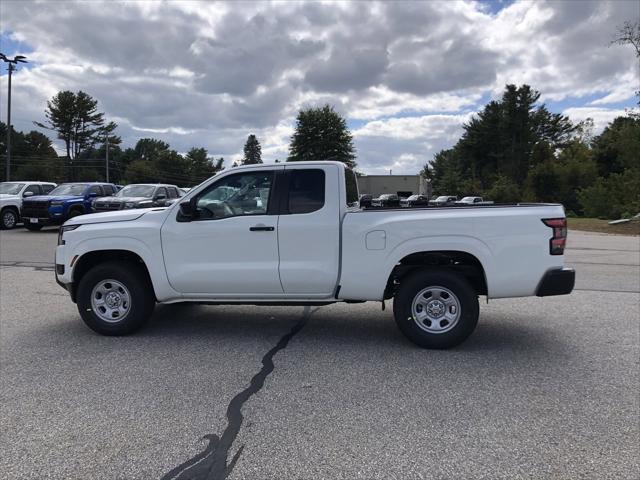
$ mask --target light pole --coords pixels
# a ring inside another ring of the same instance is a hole
[[[11,149],[11,91],[12,73],[16,68],[17,63],[28,63],[25,56],[19,55],[11,59],[0,53],[0,59],[6,63],[8,63],[8,86],[7,109],[7,121],[6,144],[6,181],[10,181],[10,171]]]

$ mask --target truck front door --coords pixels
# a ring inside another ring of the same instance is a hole
[[[273,190],[276,170],[284,167],[270,169],[250,170],[224,176],[197,194],[193,201],[195,215],[190,219],[182,218],[178,207],[166,220],[161,231],[163,252],[168,279],[173,288],[182,293],[232,297],[283,294],[278,272],[277,215],[272,213]]]

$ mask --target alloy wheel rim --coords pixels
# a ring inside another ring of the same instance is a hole
[[[16,217],[14,213],[10,211],[8,211],[3,214],[2,218],[3,224],[5,227],[10,228],[14,227],[16,222]]]

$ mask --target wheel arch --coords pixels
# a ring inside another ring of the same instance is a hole
[[[82,214],[86,214],[86,209],[83,203],[73,203],[68,205],[66,211],[66,215],[68,215],[73,211],[78,211]]]
[[[476,255],[462,250],[424,250],[408,254],[401,258],[394,266],[388,276],[383,297],[388,300],[394,296],[403,279],[414,272],[432,269],[445,269],[462,274],[470,283],[478,295],[488,295],[487,275],[483,264]]]
[[[87,252],[80,256],[75,262],[72,273],[72,280],[71,297],[75,303],[78,285],[85,274],[92,268],[97,265],[110,261],[116,261],[129,262],[137,265],[141,267],[153,291],[154,297],[157,301],[157,296],[149,270],[145,262],[141,256],[131,250],[121,249],[106,249],[102,250],[95,250]]]

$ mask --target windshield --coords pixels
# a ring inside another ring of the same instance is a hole
[[[465,197],[463,198],[462,198],[461,202],[473,202],[475,197]]]
[[[412,195],[408,197],[407,200],[417,200],[419,197],[419,195]]]
[[[448,201],[449,197],[447,196],[440,196],[436,198],[436,201]]]
[[[19,183],[3,182],[1,183],[0,184],[0,194],[2,194],[17,195],[23,187],[26,184],[22,183]]]
[[[152,197],[155,186],[151,185],[129,185],[117,192],[116,196],[121,197]]]
[[[88,184],[63,184],[50,191],[49,195],[53,196],[58,195],[74,195],[78,196],[83,194],[84,190],[87,188]]]

